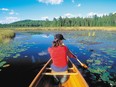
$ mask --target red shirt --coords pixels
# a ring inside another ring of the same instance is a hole
[[[57,46],[59,47],[54,47],[48,48],[48,52],[49,52],[52,59],[54,65],[58,67],[65,67],[67,64],[67,56],[72,58],[76,58],[68,49],[66,46]]]

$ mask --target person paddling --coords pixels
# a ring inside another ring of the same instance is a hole
[[[68,47],[63,44],[63,40],[65,40],[65,39],[62,34],[56,34],[54,37],[54,41],[52,43],[52,47],[50,47],[49,46],[48,51],[51,57],[52,61],[51,68],[53,73],[54,71],[54,73],[57,72],[67,72],[68,68],[68,58],[66,57],[73,58],[77,58],[68,48]],[[63,77],[59,79],[55,76],[53,76],[61,82],[59,83],[63,83],[67,80],[67,76],[65,75],[63,76],[61,76]]]

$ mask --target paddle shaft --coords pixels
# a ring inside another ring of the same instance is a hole
[[[84,64],[76,57],[76,59],[81,65],[82,66],[85,68],[88,68],[88,66]],[[61,44],[64,45],[64,43]],[[70,52],[73,54],[71,51]]]
[[[83,65],[79,59],[77,57],[76,60],[82,65]]]
[[[83,67],[87,69],[89,67],[87,65],[82,63],[77,57],[76,59],[81,65]]]

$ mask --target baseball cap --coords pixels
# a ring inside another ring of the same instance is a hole
[[[62,40],[66,40],[65,39],[62,34],[56,34],[54,37],[54,39]]]

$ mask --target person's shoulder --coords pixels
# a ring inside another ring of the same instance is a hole
[[[68,47],[65,45],[63,45],[63,47]]]
[[[48,47],[48,50],[49,52],[52,48],[53,47]]]
[[[65,45],[62,45],[62,48],[63,46],[66,50],[67,49],[69,48]]]

